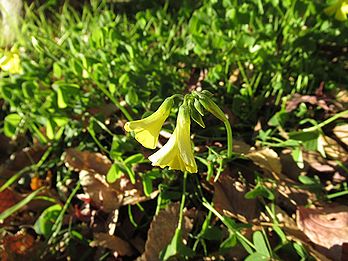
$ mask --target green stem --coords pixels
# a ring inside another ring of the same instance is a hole
[[[230,124],[228,120],[224,121],[224,122],[227,134],[227,140],[228,144],[227,153],[227,157],[230,159],[232,156],[233,146],[233,142],[232,129]]]
[[[347,114],[348,116],[348,110],[344,110],[346,111],[343,111],[322,122],[319,124],[318,125],[303,129],[302,131],[304,132],[315,131],[334,121],[339,118],[345,116]]]
[[[182,228],[183,218],[183,213],[185,205],[186,195],[187,179],[187,171],[185,171],[184,173],[183,188],[183,192],[180,207],[180,211],[178,224],[177,228],[180,229]]]

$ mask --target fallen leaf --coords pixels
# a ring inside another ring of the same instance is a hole
[[[338,205],[317,209],[311,209],[303,207],[298,207],[297,220],[297,225],[306,235],[310,240],[318,246],[318,250],[324,254],[335,260],[347,260],[348,256],[342,256],[342,247],[343,243],[348,243],[348,206]]]
[[[337,125],[333,130],[333,132],[338,139],[347,146],[348,146],[348,124],[343,124],[345,125]]]
[[[111,161],[105,156],[100,153],[93,152],[87,151],[79,151],[73,148],[65,149],[65,155],[64,160],[68,167],[72,168],[77,171],[85,170],[86,171],[103,175],[106,175],[112,165]]]
[[[260,167],[264,170],[271,174],[278,180],[281,175],[282,177],[282,168],[279,156],[278,155],[274,150],[267,148],[250,152],[246,155],[246,157],[253,161],[256,165]]]
[[[85,193],[88,194],[91,199],[91,203],[96,206],[100,208],[107,213],[111,212],[122,205],[123,195],[122,193],[117,194],[115,190],[112,189],[106,181],[104,176],[97,174],[91,174],[90,172],[82,170],[79,174],[79,179]]]
[[[101,247],[109,249],[116,253],[116,256],[130,256],[134,255],[134,252],[132,248],[129,243],[128,243],[122,239],[116,236],[110,235],[107,233],[94,233],[94,238],[92,242],[90,244],[91,247]]]
[[[136,260],[141,261],[155,261],[160,260],[159,257],[160,253],[171,241],[174,235],[174,233],[178,224],[180,207],[179,203],[171,203],[167,208],[160,211],[152,220],[148,234],[147,240],[145,246],[145,252]],[[184,213],[183,232],[183,237],[186,238],[188,233],[193,227],[193,223],[188,212]]]
[[[322,98],[318,98],[317,96],[303,95],[299,94],[295,94],[287,101],[286,110],[288,112],[290,112],[298,108],[299,104],[302,103],[308,103],[312,105],[315,105],[320,107],[326,111],[330,111],[330,107],[327,105],[327,101],[326,100]]]
[[[252,221],[253,219],[257,217],[257,199],[246,199],[244,196],[248,190],[244,184],[228,175],[222,174],[217,182],[214,183],[214,191],[213,202],[215,207],[219,212],[228,216],[236,218],[241,221],[245,223]]]
[[[109,184],[106,180],[106,175],[112,165],[111,161],[105,156],[99,153],[86,151],[81,151],[71,148],[65,151],[64,161],[67,166],[75,171],[79,171],[79,179],[84,190],[91,200],[91,204],[100,208],[105,212],[109,213],[123,205],[133,205],[154,198],[158,195],[159,191],[152,192],[149,197],[145,196],[141,182],[138,178],[135,184],[132,184],[128,176],[124,174],[113,183]]]
[[[327,136],[320,135],[320,139],[322,143],[326,154],[332,159],[343,161],[346,161],[348,158],[348,154],[346,150],[340,145],[339,145],[337,141]]]

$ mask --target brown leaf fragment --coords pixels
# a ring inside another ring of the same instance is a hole
[[[348,124],[343,124],[345,125],[337,125],[333,130],[333,132],[338,139],[347,146],[348,146]]]
[[[332,159],[338,160],[345,161],[348,159],[348,154],[346,150],[340,145],[339,145],[337,141],[327,136],[320,136],[320,140],[322,143],[326,154]]]
[[[317,209],[310,209],[302,207],[298,207],[297,220],[297,225],[306,235],[312,242],[316,244],[319,251],[334,260],[342,260],[342,246],[344,243],[348,243],[348,207],[341,205],[334,206]]]
[[[246,223],[251,221],[257,217],[257,199],[246,199],[244,196],[247,191],[248,191],[245,185],[231,176],[222,174],[217,182],[214,183],[214,188],[215,192],[213,198],[213,202],[216,209],[221,213],[228,216],[236,218],[242,222]]]
[[[29,234],[25,231],[21,230],[16,233],[16,234],[12,235],[10,234],[4,235],[1,241],[0,246],[1,260],[24,260],[29,257],[29,253],[33,248],[35,244],[35,240],[33,236]],[[32,260],[31,258],[28,260]]]
[[[123,198],[123,194],[117,194],[109,185],[105,180],[105,177],[98,174],[92,174],[86,171],[80,171],[79,176],[80,182],[82,186],[84,191],[88,194],[92,201],[91,203],[96,206],[100,207],[103,211],[108,213],[120,207],[122,203]]]
[[[111,250],[115,253],[116,256],[130,256],[134,255],[134,252],[132,248],[129,243],[120,238],[116,236],[110,235],[107,233],[94,233],[94,239],[90,244],[91,247],[100,247],[107,248]]]
[[[111,161],[105,156],[99,153],[87,151],[79,151],[73,148],[65,149],[65,154],[64,161],[69,167],[75,169],[73,170],[79,171],[83,170],[104,175],[106,175],[112,165]]]
[[[317,96],[303,95],[299,94],[295,94],[287,101],[286,110],[288,112],[290,112],[298,108],[298,105],[301,103],[308,103],[312,105],[316,105],[320,107],[326,111],[330,111],[330,107],[327,104],[326,100],[322,98],[318,98]]]
[[[174,235],[176,228],[178,224],[180,207],[179,203],[173,203],[166,207],[168,208],[162,210],[156,215],[151,223],[147,239],[145,246],[145,252],[136,260],[141,261],[155,261],[159,260],[159,256],[161,251],[170,243]],[[193,221],[189,218],[191,215],[190,211],[186,211],[184,214],[183,231],[183,237],[187,239],[188,232],[193,228]]]
[[[2,213],[2,212],[16,204],[20,199],[20,196],[16,194],[16,193],[9,189],[5,189],[4,191],[0,192],[0,213]]]
[[[279,179],[282,174],[282,166],[280,160],[277,153],[273,150],[268,148],[264,148],[264,149],[253,151],[247,154],[246,157],[253,161],[253,162],[267,172],[271,174],[277,179]]]

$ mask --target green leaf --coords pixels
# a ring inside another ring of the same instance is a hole
[[[4,134],[8,137],[12,137],[16,134],[17,128],[20,123],[22,118],[17,114],[13,113],[15,114],[9,114],[5,117],[4,122]]]
[[[292,151],[292,153],[291,154],[295,162],[300,169],[303,169],[304,168],[304,164],[302,151],[300,147],[295,147]]]
[[[262,185],[257,185],[254,189],[250,191],[245,194],[245,198],[249,199],[253,199],[259,196],[262,197],[264,197],[270,200],[274,200],[275,198],[274,194],[267,188]]]
[[[173,237],[171,241],[164,250],[162,250],[160,255],[160,259],[165,261],[172,257],[179,255],[179,254],[186,257],[192,257],[195,253],[189,248],[183,244],[182,234],[182,230],[178,228],[177,228]]]
[[[140,153],[139,153],[128,157],[128,158],[124,160],[124,163],[128,165],[132,165],[134,164],[141,163],[144,159],[144,155]]]
[[[265,239],[262,233],[263,232],[257,231],[256,230],[253,234],[253,239],[254,245],[256,249],[257,252],[265,256],[270,257],[270,254],[268,250],[267,245],[265,241]]]
[[[235,233],[230,233],[229,237],[220,244],[220,248],[222,249],[226,249],[231,248],[235,246],[236,246],[237,242],[237,238]]]
[[[106,179],[108,183],[113,183],[122,176],[123,173],[118,165],[114,163],[109,170],[106,176]]]
[[[62,206],[58,204],[51,206],[44,210],[40,216],[37,220],[34,225],[34,229],[37,234],[40,234],[45,236],[46,238],[50,236],[52,232],[52,228],[58,217],[62,209]]]
[[[150,177],[147,175],[143,175],[142,178],[142,182],[144,190],[144,192],[146,196],[150,196],[150,195],[153,191],[152,181]]]
[[[246,261],[255,261],[270,260],[269,257],[257,252],[254,253],[248,256],[245,260]]]
[[[137,105],[139,100],[138,96],[135,90],[133,89],[135,88],[129,88],[127,93],[125,97],[126,102],[130,105]]]

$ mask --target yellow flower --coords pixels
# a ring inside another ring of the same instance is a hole
[[[158,166],[162,168],[167,167],[167,166],[171,169],[185,171],[192,173],[197,173],[197,166],[194,158],[193,151],[191,144],[190,135],[190,118],[189,109],[186,105],[182,105],[179,109],[176,128],[167,143],[159,150],[155,153],[150,156],[149,159],[152,163],[153,166]]]
[[[0,66],[1,70],[6,71],[12,74],[18,74],[22,72],[22,69],[20,63],[20,58],[17,51],[12,50],[9,52],[5,53],[3,57],[0,58]]]
[[[324,9],[324,11],[327,15],[331,15],[335,14],[335,18],[338,20],[342,21],[347,20],[348,8],[348,1],[346,0],[339,0],[337,1],[336,1],[328,7]]]
[[[124,127],[127,132],[133,131],[135,134],[135,139],[145,147],[150,149],[154,149],[158,143],[158,139],[159,133],[165,120],[166,120],[170,113],[174,101],[172,97],[168,97],[162,104],[153,114],[143,119],[129,122],[126,123]]]

